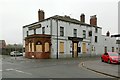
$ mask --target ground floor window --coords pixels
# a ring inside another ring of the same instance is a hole
[[[45,52],[49,52],[49,43],[47,41],[45,44]]]
[[[64,42],[60,42],[59,48],[59,52],[62,53],[64,53]]]
[[[39,40],[36,44],[36,52],[42,52],[42,44]]]
[[[112,47],[112,52],[114,52],[114,47]]]
[[[107,46],[105,46],[104,51],[106,54],[107,52]]]

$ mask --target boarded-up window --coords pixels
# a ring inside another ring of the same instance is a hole
[[[45,44],[45,52],[49,52],[49,43],[47,41]]]
[[[60,42],[59,48],[59,52],[62,53],[64,53],[64,42]]]
[[[37,42],[36,45],[36,52],[42,52],[42,43],[41,42]]]

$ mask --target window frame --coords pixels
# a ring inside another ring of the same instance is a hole
[[[42,34],[45,34],[45,27],[42,27]]]
[[[98,41],[98,36],[95,36],[95,43],[99,42]]]
[[[83,38],[86,39],[86,30],[83,30]]]
[[[77,29],[73,29],[73,36],[76,37],[77,37]]]
[[[64,27],[60,26],[60,36],[64,36]]]

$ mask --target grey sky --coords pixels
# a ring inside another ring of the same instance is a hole
[[[85,14],[86,18],[86,23],[89,23],[90,16],[95,15],[97,15],[98,21],[98,26],[102,27],[102,34],[105,34],[108,30],[112,33],[110,34],[114,34],[118,33],[118,0],[0,0],[0,32],[2,32],[2,34],[0,34],[0,39],[2,39],[6,40],[7,44],[22,43],[22,26],[33,23],[38,21],[38,17],[37,13],[38,9],[41,9],[45,11],[45,18],[52,17],[50,16],[56,15],[60,15],[65,16],[63,15],[68,15],[71,17],[79,20],[80,14],[83,13]]]

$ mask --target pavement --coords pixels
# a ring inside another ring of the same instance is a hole
[[[100,61],[102,60],[98,60],[94,61],[86,61],[82,63],[82,66],[87,69],[95,72],[109,76],[120,79],[120,71],[119,67],[120,69],[120,64],[110,64],[103,62]]]

